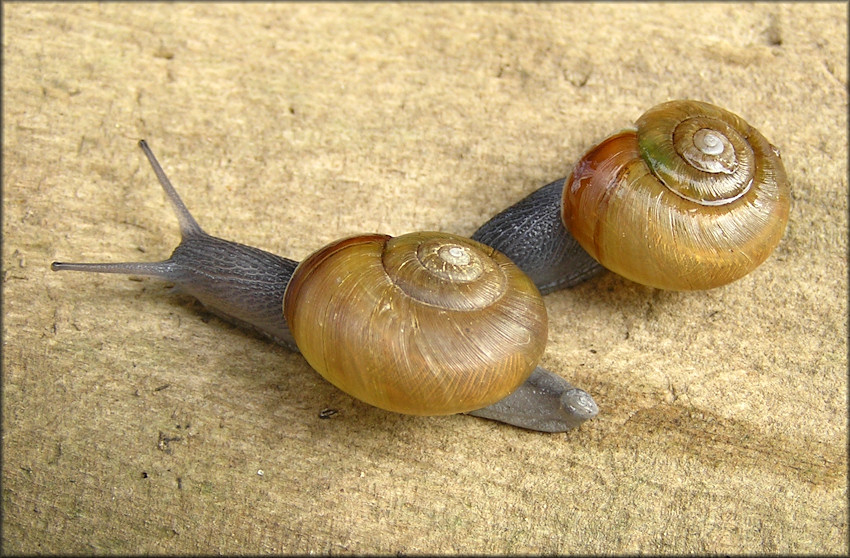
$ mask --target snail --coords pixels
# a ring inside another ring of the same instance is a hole
[[[486,222],[471,237],[506,254],[531,277],[542,293],[576,285],[606,268],[643,285],[670,290],[697,290],[717,287],[741,278],[762,263],[775,249],[784,233],[790,210],[790,190],[779,150],[736,114],[707,103],[680,99],[653,107],[639,118],[635,127],[616,133],[590,149],[575,165],[569,177],[550,183]]]
[[[547,315],[540,294],[529,278],[502,254],[471,239],[445,233],[412,233],[394,238],[372,233],[338,240],[298,262],[249,246],[214,237],[201,230],[172,185],[144,139],[140,144],[178,217],[182,240],[169,259],[158,262],[98,263],[52,263],[51,269],[150,276],[174,283],[179,291],[192,295],[214,314],[303,354],[310,365],[333,384],[362,401],[390,411],[422,415],[466,413],[533,430],[559,432],[573,428],[598,414],[592,396],[538,365],[547,337]]]

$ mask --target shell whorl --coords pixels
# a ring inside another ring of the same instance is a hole
[[[755,150],[748,141],[755,131],[744,121],[734,114],[713,105],[691,101],[666,103],[650,109],[637,121],[638,141],[642,157],[659,180],[673,192],[688,200],[704,205],[719,205],[730,203],[744,195],[752,187],[757,163]]]

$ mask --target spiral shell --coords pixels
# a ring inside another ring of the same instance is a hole
[[[762,263],[776,247],[784,232],[790,209],[790,192],[780,154],[761,134],[736,115],[712,105],[695,101],[672,101],[650,109],[637,122],[637,129],[617,133],[591,149],[576,165],[563,190],[562,218],[566,227],[587,252],[607,268],[634,281],[659,288],[675,290],[710,289],[738,279]]]
[[[444,233],[414,233],[393,238],[385,235],[367,235],[339,240],[312,254],[298,266],[284,294],[284,314],[300,351],[315,370],[340,389],[367,403],[390,411],[421,415],[435,415],[465,412],[490,405],[510,394],[530,375],[543,353],[547,336],[547,313],[535,285],[501,253],[469,239]]]

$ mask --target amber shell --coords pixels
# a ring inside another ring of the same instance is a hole
[[[504,255],[471,239],[443,233],[415,233],[393,238],[385,235],[367,235],[339,240],[312,254],[298,266],[284,294],[284,314],[300,351],[315,370],[340,389],[365,402],[390,411],[420,415],[454,414],[485,407],[512,393],[532,372],[542,355],[547,337],[547,314],[536,286]]]
[[[609,137],[588,151],[576,164],[563,190],[562,218],[566,227],[587,252],[605,267],[636,282],[663,289],[678,290],[708,289],[729,283],[752,271],[771,254],[783,236],[790,209],[790,191],[779,151],[740,117],[710,104],[693,101],[674,101],[653,108],[638,120],[636,130],[626,130]]]

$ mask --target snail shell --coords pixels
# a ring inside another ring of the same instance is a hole
[[[547,335],[547,314],[536,286],[505,255],[470,239],[443,233],[413,233],[401,236],[367,235],[338,240],[312,254],[298,266],[284,293],[284,315],[300,351],[315,370],[345,392],[372,405],[395,412],[423,415],[455,414],[488,406],[515,391],[531,374],[544,351]]]
[[[672,101],[652,108],[638,120],[636,130],[627,130],[611,136],[590,150],[576,165],[563,190],[562,218],[565,226],[582,247],[603,266],[634,281],[663,289],[684,290],[713,288],[738,279],[762,263],[776,247],[784,232],[790,210],[790,192],[779,151],[741,118],[719,107],[696,101]]]

